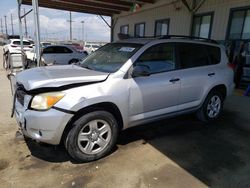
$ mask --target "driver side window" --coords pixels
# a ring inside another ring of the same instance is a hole
[[[149,69],[151,74],[159,73],[168,71],[175,70],[176,68],[175,58],[174,53],[174,45],[170,43],[161,43],[163,44],[158,44],[151,47],[144,52],[137,60],[135,64],[136,65],[140,65],[147,66]]]

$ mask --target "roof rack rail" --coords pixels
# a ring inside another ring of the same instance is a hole
[[[170,39],[175,38],[186,39],[199,40],[208,42],[216,44],[218,44],[218,42],[212,39],[205,38],[199,37],[190,36],[182,35],[165,35],[160,38],[161,39]]]

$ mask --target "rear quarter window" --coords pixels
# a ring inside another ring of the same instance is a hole
[[[192,43],[177,43],[178,47],[179,55],[180,65],[182,69],[197,67],[203,66],[210,65],[210,63],[207,50],[206,51],[205,45]]]
[[[221,59],[221,51],[219,47],[211,46],[206,45],[208,46],[206,46],[208,53],[208,54],[210,58],[211,64],[216,64],[220,63]]]

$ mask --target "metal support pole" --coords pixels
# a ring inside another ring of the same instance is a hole
[[[3,35],[3,26],[2,17],[1,20],[1,32]]]
[[[110,38],[111,42],[114,42],[114,27],[110,27],[111,31],[110,33],[111,37]],[[111,25],[114,25],[114,20],[112,15],[111,20]]]
[[[25,33],[25,37],[28,38],[27,26],[26,17],[26,12],[24,8],[23,11],[25,16],[24,17]]]
[[[22,53],[23,51],[23,36],[22,27],[21,12],[21,0],[18,0],[18,13],[19,27],[20,42],[21,50]],[[23,57],[22,59],[22,64],[24,67]]]
[[[8,35],[7,20],[7,16],[6,15],[4,16],[5,20],[5,25],[6,35]]]
[[[81,21],[82,25],[82,41],[84,41],[84,21]]]
[[[37,67],[40,66],[40,58],[41,54],[40,39],[40,30],[39,19],[39,15],[38,0],[32,0],[32,4],[34,12],[34,16],[35,30],[35,40],[36,38],[35,43],[36,55],[37,63]]]
[[[66,21],[70,23],[70,41],[72,41],[72,37],[73,39],[72,34],[72,22],[74,22],[72,19],[72,14],[70,10],[69,14],[70,12],[70,19]]]
[[[70,41],[72,41],[72,15],[70,10],[70,21],[69,19],[70,25]]]
[[[11,23],[12,31],[12,35],[14,35],[13,20],[12,13],[11,14]]]

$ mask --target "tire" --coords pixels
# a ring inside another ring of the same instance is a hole
[[[223,108],[223,104],[224,100],[221,93],[218,91],[213,91],[209,93],[200,109],[197,111],[197,115],[198,119],[204,122],[210,122],[215,120],[219,118],[221,114]]]
[[[71,59],[73,60],[70,60],[68,64],[75,64],[79,62],[79,60],[75,59]]]
[[[85,54],[85,57],[89,55],[88,52],[84,51],[83,54]]]
[[[104,111],[94,111],[83,116],[74,122],[72,129],[69,132],[64,143],[67,150],[70,156],[78,162],[88,162],[96,160],[101,158],[105,156],[111,152],[116,143],[118,132],[118,125],[116,120],[113,115],[108,112]]]

